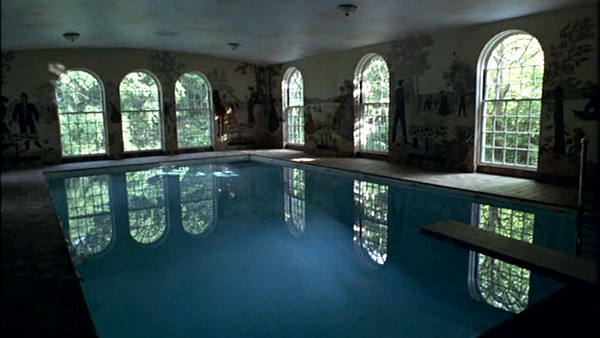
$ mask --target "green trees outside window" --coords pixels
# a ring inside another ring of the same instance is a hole
[[[119,89],[121,104],[122,123],[123,143],[124,151],[140,151],[162,149],[163,145],[162,134],[162,118],[160,112],[160,90],[157,80],[147,72],[142,71],[138,71],[127,74],[120,84]]]
[[[359,138],[355,142],[358,147],[358,151],[364,152],[387,153],[388,149],[389,113],[389,71],[386,62],[381,56],[375,54],[371,54],[364,57],[359,66],[359,70],[358,83],[360,87],[360,105],[358,113],[358,120],[357,127],[359,132],[354,135]]]
[[[213,127],[212,120],[211,94],[209,84],[205,77],[197,73],[184,73],[177,81],[175,85],[176,115],[178,148],[183,148],[206,147],[212,146],[212,131]]]
[[[284,129],[285,144],[303,145],[305,141],[304,122],[304,88],[302,75],[298,69],[294,68],[291,68],[286,71],[282,85],[283,102],[285,122]]]
[[[71,70],[64,73],[58,78],[55,91],[59,119],[62,150],[62,155],[66,157],[103,154],[107,152],[104,91],[100,80],[89,72],[81,70]]]
[[[544,72],[544,54],[538,41],[531,35],[524,33],[513,33],[502,37],[492,48],[485,62],[483,93],[481,105],[481,127],[480,162],[486,164],[503,165],[527,169],[537,169],[539,156],[539,142],[542,88]]]

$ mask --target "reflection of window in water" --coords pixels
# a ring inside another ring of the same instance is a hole
[[[359,181],[354,181],[354,201],[355,207],[354,242],[360,249],[361,253],[366,253],[371,260],[379,265],[383,265],[387,258],[388,230],[388,186],[369,182]]]
[[[529,299],[530,275],[529,270],[471,251],[470,256],[469,289],[472,297],[480,301],[484,301],[492,306],[516,313],[520,312],[527,307]],[[491,231],[504,236],[532,243],[535,215],[531,213],[486,205],[473,205],[473,224],[477,227]]]
[[[284,218],[290,232],[295,236],[299,236],[305,231],[305,174],[304,170],[293,168],[283,168],[284,180]]]
[[[96,176],[88,176],[71,178],[65,179],[65,183],[66,201],[68,213],[68,234],[71,244],[77,253],[85,256],[96,255],[101,253],[109,247],[113,239],[114,235],[110,205],[110,199],[108,177],[107,175],[100,175]]]
[[[142,244],[151,244],[156,242],[166,234],[166,211],[164,197],[164,176],[160,175],[159,170],[146,170],[148,171],[126,172],[126,181],[129,221],[129,228],[130,234],[134,240]]]
[[[215,189],[214,178],[212,174],[212,165],[197,165],[199,166],[182,167],[180,177],[179,175],[181,196],[181,213],[183,229],[188,233],[194,235],[208,234],[213,227],[216,221]]]

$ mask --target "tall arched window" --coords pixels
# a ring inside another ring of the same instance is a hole
[[[356,85],[358,84],[359,94],[358,98],[359,108],[357,116],[355,138],[355,146],[357,152],[387,153],[388,149],[389,111],[389,71],[385,60],[380,56],[376,54],[368,54],[362,58],[357,67],[355,74]]]
[[[76,253],[86,257],[98,255],[106,251],[110,246],[114,238],[114,233],[111,209],[109,186],[109,179],[108,175],[95,175],[70,178],[65,179],[64,183],[65,185],[66,201],[68,216],[68,235],[70,242]]]
[[[165,196],[164,178],[157,169],[140,171],[126,172],[127,205],[130,235],[136,242],[147,245],[160,243],[160,240],[166,238],[167,228],[167,222]]]
[[[177,81],[175,85],[176,115],[178,148],[210,147],[213,143],[213,131],[211,100],[211,89],[208,81],[202,74],[196,73],[184,73]]]
[[[530,271],[526,269],[507,263],[501,260],[471,251],[470,255],[469,278],[469,290],[472,298],[485,302],[492,306],[516,313],[523,311],[529,305]],[[473,225],[501,235],[529,243],[533,243],[533,238],[535,218],[534,214],[521,211],[487,205],[473,205]]]
[[[355,217],[354,228],[354,240],[355,246],[359,252],[361,258],[367,258],[367,262],[375,263],[382,266],[386,261],[387,257],[388,235],[388,186],[369,182],[354,180],[354,213]]]
[[[485,46],[479,59],[478,69],[479,135],[478,164],[498,166],[508,166],[523,169],[536,170],[538,165],[542,89],[544,69],[544,53],[537,39],[523,31],[507,31],[496,36]]]
[[[157,80],[149,73],[145,71],[136,71],[128,74],[121,82],[119,88],[121,104],[122,123],[123,141],[124,151],[139,151],[163,149],[162,130],[162,118],[160,112],[160,88]]]
[[[61,75],[57,82],[55,91],[58,109],[62,150],[62,156],[77,156],[101,154],[107,154],[107,137],[105,117],[105,96],[102,84],[98,77],[88,71],[80,70],[69,70]]]
[[[296,237],[300,237],[303,233],[306,225],[305,216],[305,171],[301,169],[284,167],[283,169],[284,179],[284,219],[290,233]]]
[[[282,83],[283,107],[284,117],[285,121],[284,126],[284,144],[299,145],[304,145],[305,140],[304,127],[304,88],[302,75],[298,69],[292,67],[287,70]]]

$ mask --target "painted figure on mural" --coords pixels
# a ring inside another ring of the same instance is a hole
[[[247,121],[249,127],[254,126],[256,122],[256,117],[254,113],[255,111],[255,106],[261,102],[259,93],[255,89],[253,86],[249,87],[248,88],[250,92],[250,96],[247,103],[248,120]]]
[[[18,121],[19,126],[21,135],[27,137],[25,143],[26,149],[29,149],[30,145],[30,139],[32,139],[37,147],[41,148],[41,144],[39,143],[37,130],[34,122],[39,120],[39,113],[35,105],[28,102],[28,95],[25,93],[20,94],[21,102],[14,107],[12,118],[13,121]]]
[[[334,126],[341,138],[347,141],[353,141],[354,125],[354,99],[353,95],[354,87],[352,81],[348,80],[344,80],[343,84],[340,88],[340,96],[335,101],[339,103],[339,104],[334,115]]]
[[[402,134],[404,144],[408,144],[407,133],[406,121],[405,114],[405,109],[406,101],[405,103],[404,81],[399,79],[398,85],[395,91],[396,106],[393,125],[392,128],[392,142],[396,143],[397,130],[397,126],[398,122],[400,122]]]
[[[217,137],[223,136],[224,134],[224,123],[226,111],[226,109],[221,100],[221,98],[218,90],[214,90],[212,94],[212,96],[217,122]]]
[[[439,92],[440,98],[440,102],[438,111],[438,115],[446,116],[450,114],[450,107],[449,103],[448,94],[444,91],[443,90]]]
[[[596,119],[600,117],[600,87],[597,85],[592,86],[588,101],[582,110],[573,110],[574,114],[580,118],[586,120]]]
[[[7,115],[7,105],[9,100],[7,97],[3,96],[1,98],[0,115],[1,113],[1,122],[0,126],[1,138],[3,144],[7,142],[9,137],[10,131],[8,126],[6,122],[5,123],[5,118]]]
[[[278,128],[279,130],[279,118],[275,107],[275,103],[276,99],[272,97],[270,100],[270,103],[268,109],[267,119],[268,124],[267,129],[269,132],[273,132],[277,131]]]
[[[306,118],[304,126],[304,130],[307,135],[310,135],[316,132],[316,126],[311,113],[310,111],[306,113]]]

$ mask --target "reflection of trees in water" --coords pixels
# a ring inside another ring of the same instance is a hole
[[[354,181],[354,196],[355,212],[354,239],[355,243],[362,252],[366,253],[371,260],[379,265],[383,265],[387,258],[388,232],[388,186],[369,182],[359,181]]]
[[[156,242],[166,234],[166,212],[164,196],[164,185],[163,176],[159,176],[157,170],[145,170],[147,171],[126,172],[126,182],[129,222],[129,232],[133,239],[139,243],[144,244],[151,244]]]
[[[473,282],[476,290],[471,290],[472,296],[493,306],[515,313],[521,312],[528,306],[530,282],[530,271],[525,269],[482,254],[472,252],[471,255],[475,260],[470,268]],[[479,205],[477,215],[477,226],[504,236],[532,243],[535,219],[535,215],[521,211],[495,207],[487,205]]]
[[[305,174],[304,170],[293,168],[284,167],[284,218],[289,230],[293,235],[298,237],[304,232],[305,228]]]
[[[182,226],[185,231],[192,235],[201,235],[210,233],[216,222],[215,187],[212,165],[198,165],[181,167],[182,173],[179,177],[181,195],[180,199],[181,205],[181,212]]]
[[[76,253],[84,256],[88,256],[100,254],[109,247],[113,239],[114,235],[110,205],[110,196],[107,175],[98,175],[96,176],[89,176],[77,177],[65,179],[66,202],[68,215],[68,238]]]

